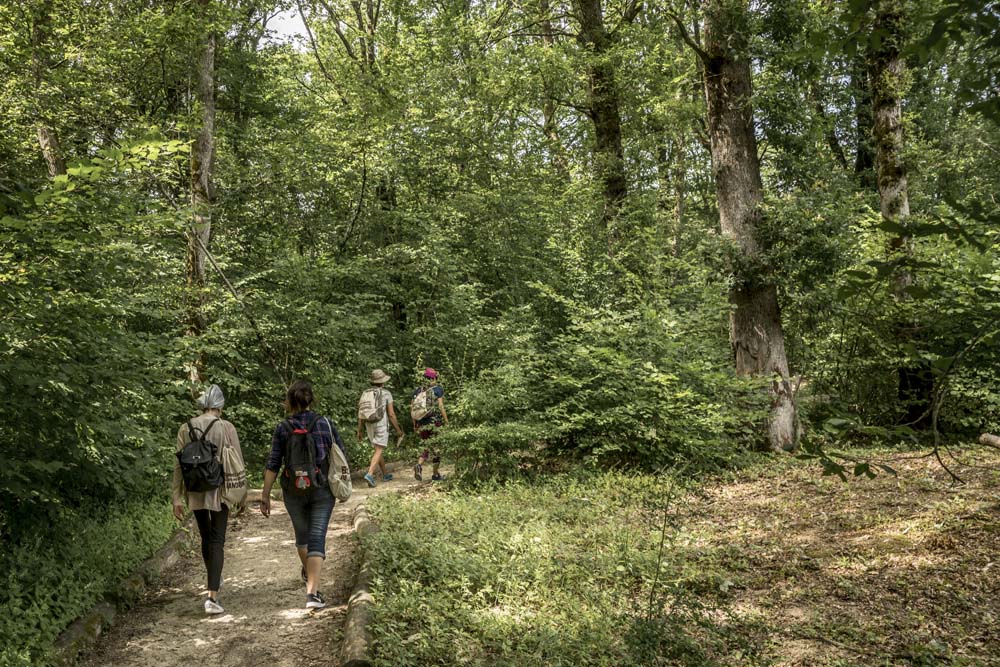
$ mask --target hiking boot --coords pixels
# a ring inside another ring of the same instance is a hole
[[[441,481],[444,479],[442,475],[438,473],[434,473],[431,478],[432,481]]]
[[[314,594],[308,594],[307,596],[306,609],[322,609],[327,605],[321,593],[318,592]]]
[[[376,483],[374,479],[370,473],[366,473],[364,476],[364,479],[367,483],[369,487],[375,487]]]
[[[384,482],[387,482],[392,480],[394,476],[390,473],[391,474],[383,474],[382,478]]]
[[[205,600],[204,607],[206,614],[213,615],[220,614],[224,613],[224,608],[216,601],[210,598]]]
[[[418,464],[413,467],[414,474],[414,478],[418,481],[422,481],[422,464]]]

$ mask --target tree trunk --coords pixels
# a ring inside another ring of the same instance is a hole
[[[675,137],[669,139],[662,136],[663,128],[659,126],[655,131],[661,136],[657,148],[657,208],[663,217],[672,216],[672,223],[669,230],[671,254],[676,257],[680,256],[681,232],[683,228],[684,204],[686,189],[686,171],[684,149],[684,135],[680,133]]]
[[[730,336],[737,375],[770,376],[772,400],[768,430],[769,446],[774,451],[792,451],[797,445],[797,416],[791,388],[776,287],[767,277],[756,238],[756,229],[761,215],[762,183],[752,115],[750,65],[745,56],[747,10],[744,4],[730,0],[706,0],[704,40],[705,80],[708,126],[722,233],[736,244],[738,254],[733,285],[729,295],[732,306]]]
[[[982,433],[978,441],[981,444],[989,446],[994,447],[1000,448],[1000,437],[992,434],[986,433]]]
[[[896,230],[888,242],[887,253],[890,260],[907,259],[914,253],[914,240],[908,229],[910,212],[907,185],[907,169],[903,160],[904,138],[902,100],[907,78],[906,67],[901,51],[905,36],[902,0],[883,0],[877,4],[872,34],[878,36],[869,50],[869,67],[872,92],[873,126],[878,188],[882,220]],[[898,368],[898,398],[905,407],[905,423],[916,424],[926,421],[933,381],[927,369],[918,364]],[[910,268],[898,268],[892,275],[892,290],[898,302],[904,302],[910,298],[908,290],[916,281]],[[901,345],[911,342],[914,336],[914,324],[910,321],[898,321],[895,326],[896,342]]]
[[[190,167],[190,180],[193,217],[188,239],[187,258],[187,283],[191,296],[188,318],[189,335],[198,335],[205,329],[206,323],[204,312],[205,296],[206,252],[209,246],[211,235],[213,191],[212,176],[214,153],[215,99],[214,93],[215,36],[210,30],[205,36],[198,62],[196,97],[201,123],[192,149]],[[191,379],[197,382],[199,361],[191,367]],[[204,11],[212,0],[199,0],[199,4]]]
[[[864,62],[860,57],[852,63],[850,80],[854,98],[855,110],[855,156],[854,171],[861,183],[862,187],[875,187],[874,170],[875,161],[872,140],[873,125],[871,87],[868,77],[868,72]]]
[[[548,141],[552,164],[558,174],[563,181],[569,181],[570,177],[568,163],[563,145],[559,135],[556,117],[556,107],[551,82],[545,79],[543,83],[544,87],[542,108],[543,116],[543,133]],[[539,0],[539,9],[542,17],[541,24],[542,40],[546,50],[551,50],[555,42],[550,13],[551,9],[548,0]]]
[[[66,164],[61,151],[56,130],[47,125],[40,124],[37,128],[37,134],[39,143],[42,153],[47,165],[48,171],[50,177],[66,174]]]
[[[836,132],[835,124],[832,119],[827,116],[823,99],[822,91],[817,82],[813,80],[810,85],[810,94],[813,100],[814,109],[819,119],[823,126],[824,136],[834,158],[844,171],[848,169],[848,162]]]
[[[616,238],[614,223],[627,195],[627,179],[625,173],[618,91],[616,87],[614,68],[609,59],[612,42],[604,24],[601,4],[601,0],[574,0],[573,4],[580,23],[580,30],[577,37],[578,41],[590,55],[587,67],[589,90],[588,114],[594,124],[595,138],[594,162],[601,183],[604,206],[601,219],[607,238],[609,254],[613,254]]]
[[[34,83],[35,93],[40,98],[35,100],[36,107],[35,111],[37,139],[50,177],[66,174],[66,166],[56,131],[48,117],[48,104],[41,97],[45,94],[46,74],[50,66],[50,58],[47,50],[50,37],[50,29],[52,6],[50,1],[46,0],[38,6],[31,28],[31,72]]]

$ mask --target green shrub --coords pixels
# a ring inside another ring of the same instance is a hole
[[[58,511],[50,522],[39,522],[33,531],[14,544],[5,536],[0,568],[3,573],[3,584],[0,588],[0,647],[0,666],[19,667],[39,664],[59,633],[110,591],[166,540],[176,525],[168,506],[161,498],[147,501],[133,501],[110,511],[100,510],[93,507]]]

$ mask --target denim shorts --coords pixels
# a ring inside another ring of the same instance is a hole
[[[284,504],[293,524],[296,548],[307,547],[307,557],[318,556],[325,559],[326,552],[325,545],[328,527],[334,506],[335,500],[328,486],[324,484],[316,489],[310,496],[296,496],[289,494],[284,496]]]

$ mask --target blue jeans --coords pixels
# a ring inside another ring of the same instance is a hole
[[[335,500],[328,486],[324,484],[316,489],[310,496],[294,496],[290,494],[284,496],[283,500],[293,525],[297,548],[307,547],[307,557],[318,556],[325,559],[325,543],[328,526],[334,506]]]

